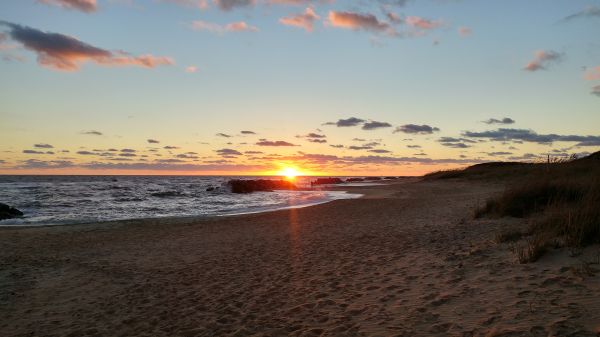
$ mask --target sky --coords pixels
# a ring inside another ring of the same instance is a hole
[[[0,4],[0,174],[117,174],[272,175],[291,167],[306,175],[415,175],[490,161],[540,161],[548,157],[581,156],[600,150],[600,0],[315,0],[3,0]]]

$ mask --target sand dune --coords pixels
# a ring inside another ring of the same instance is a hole
[[[581,257],[569,257],[568,252],[557,250],[533,264],[518,264],[508,244],[495,244],[493,237],[503,227],[524,225],[514,220],[472,220],[475,206],[503,188],[499,185],[449,181],[423,182],[409,181],[382,186],[355,188],[367,194],[363,199],[337,201],[307,208],[221,218],[144,220],[62,227],[0,230],[0,330],[3,336],[47,335],[92,336],[136,335],[141,336],[480,336],[597,336],[600,326],[600,277],[574,273],[581,258],[593,258],[598,248],[592,247]]]

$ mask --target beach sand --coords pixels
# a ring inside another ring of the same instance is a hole
[[[526,226],[524,219],[473,219],[474,208],[504,186],[477,182],[446,181],[424,182],[408,180],[380,186],[349,189],[365,193],[363,199],[341,200],[305,208],[246,215],[199,219],[153,219],[82,225],[20,229],[0,228],[0,335],[5,336],[250,336],[361,336],[596,336],[600,328],[600,277],[576,273],[584,258],[594,259],[599,247],[590,247],[577,257],[571,257],[567,249],[554,250],[534,264],[519,264],[509,245],[494,242],[495,233],[508,226]]]

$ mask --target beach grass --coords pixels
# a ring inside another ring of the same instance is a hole
[[[591,244],[600,243],[600,151],[587,157],[552,160],[541,163],[492,163],[476,165],[460,171],[446,171],[436,172],[426,176],[425,179],[449,179],[456,178],[472,180],[478,179],[503,182],[506,186],[503,193],[487,200],[483,206],[477,208],[474,213],[475,218],[490,217],[509,217],[529,219],[526,230],[509,229],[496,235],[496,242],[510,242],[525,238],[526,244],[517,247],[516,252],[520,262],[533,262],[543,255],[547,248],[553,245],[572,247],[584,247]]]

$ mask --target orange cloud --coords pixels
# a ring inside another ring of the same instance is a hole
[[[406,24],[410,26],[426,30],[428,30],[437,28],[441,26],[441,22],[439,21],[434,21],[426,19],[421,17],[415,16],[408,16],[405,20]]]
[[[26,49],[32,51],[37,54],[37,59],[39,64],[56,70],[73,71],[78,70],[81,64],[90,61],[101,65],[114,66],[138,66],[148,68],[153,68],[160,65],[167,65],[174,64],[173,59],[166,57],[158,57],[151,55],[132,56],[122,51],[114,52],[89,45],[73,37],[61,34],[45,32],[29,27],[6,22],[0,22],[0,25],[4,25],[10,28],[9,36],[15,41],[20,43]]]
[[[243,21],[231,23],[224,25],[217,24],[204,21],[200,20],[192,21],[191,27],[192,29],[202,31],[206,31],[220,34],[228,32],[256,32],[260,30],[257,27],[249,25]]]
[[[600,66],[596,66],[598,67],[593,68],[585,73],[584,78],[587,80],[596,80],[600,79]]]
[[[357,30],[377,31],[382,32],[389,29],[389,24],[379,21],[375,15],[350,12],[345,12],[329,11],[329,24],[335,27]]]
[[[281,24],[303,28],[307,31],[313,31],[314,26],[314,22],[320,18],[311,7],[306,8],[305,12],[301,14],[294,15],[282,18],[279,21]]]
[[[93,12],[97,10],[97,5],[96,0],[38,0],[39,2],[51,5],[77,10],[84,12],[89,13]]]

